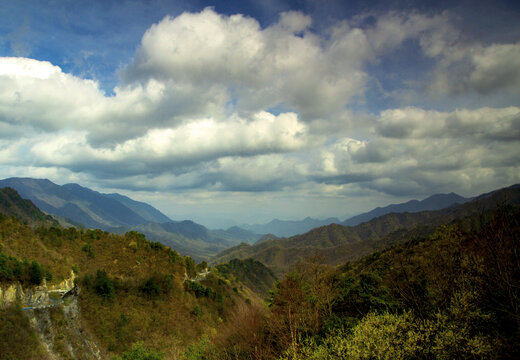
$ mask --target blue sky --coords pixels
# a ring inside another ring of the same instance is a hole
[[[116,191],[151,203],[175,219],[190,218],[213,227],[245,222],[264,222],[276,217],[286,219],[336,216],[343,218],[380,205],[452,191],[468,196],[520,182],[520,5],[504,1],[438,1],[432,2],[382,1],[0,1],[0,171],[4,176],[46,177],[59,184],[74,182],[105,192]]]

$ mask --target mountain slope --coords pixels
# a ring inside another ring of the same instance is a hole
[[[206,260],[223,250],[243,242],[255,242],[260,237],[245,230],[235,232],[222,230],[210,230],[201,225],[189,220],[176,222],[172,221],[163,223],[149,222],[132,227],[123,227],[108,229],[111,231],[121,234],[131,231],[136,231],[145,234],[151,241],[156,241],[175,249],[183,254],[188,254],[198,261]]]
[[[384,248],[399,241],[405,232],[407,237],[422,236],[429,234],[436,226],[493,208],[502,203],[520,204],[520,185],[514,186],[479,196],[474,201],[440,210],[411,213],[390,213],[353,227],[334,224],[313,229],[307,233],[284,239],[267,240],[253,245],[244,244],[225,250],[212,259],[212,263],[224,262],[234,258],[242,259],[251,258],[261,262],[271,268],[277,275],[281,275],[288,270],[291,264],[306,257],[317,254],[321,254],[329,264],[339,264],[367,254],[375,250]]]
[[[239,226],[242,228],[257,234],[272,234],[279,237],[288,237],[304,233],[314,228],[340,222],[338,218],[330,218],[322,220],[308,217],[299,221],[287,221],[275,219],[265,224],[254,224],[252,225],[246,224]]]
[[[155,208],[147,203],[136,201],[126,196],[116,193],[112,193],[110,194],[103,194],[106,196],[113,199],[118,201],[126,206],[132,210],[146,220],[156,222],[162,223],[171,221],[171,219]]]
[[[28,224],[36,224],[53,223],[54,221],[52,217],[43,213],[29,200],[23,199],[13,188],[7,187],[5,188],[0,188],[0,213],[1,213],[7,216],[13,216]]]
[[[391,213],[415,212],[439,210],[457,204],[461,204],[471,200],[471,199],[462,197],[454,193],[447,194],[436,194],[421,201],[415,200],[411,200],[405,203],[397,204],[393,204],[383,207],[378,207],[368,212],[354,216],[340,223],[341,225],[350,226],[354,226],[380,216]]]
[[[147,349],[152,347],[169,359],[181,359],[184,351],[201,336],[215,329],[233,313],[235,304],[244,303],[246,294],[233,290],[242,288],[242,283],[233,279],[229,281],[212,272],[206,278],[196,282],[186,281],[186,278],[194,278],[201,269],[191,258],[181,256],[175,251],[160,244],[150,242],[141,234],[134,232],[118,235],[104,231],[52,226],[30,227],[16,218],[0,215],[0,359],[110,359],[130,349],[138,341]],[[69,289],[75,287],[62,302],[51,289]],[[12,203],[30,203],[16,197]]]
[[[45,212],[67,218],[88,228],[99,228],[104,230],[111,227],[126,226],[134,226],[151,221],[163,222],[171,219],[149,205],[135,201],[118,194],[105,195],[76,184],[57,185],[46,179],[18,178],[0,179],[0,187],[9,186],[17,190],[21,196],[32,201],[36,206]]]

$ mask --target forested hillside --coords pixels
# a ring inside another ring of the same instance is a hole
[[[61,227],[53,223],[24,223],[19,216],[41,217],[39,210],[7,190],[11,204],[0,218],[0,351],[5,359],[207,359],[445,359],[517,359],[520,355],[520,218],[518,186],[481,196],[476,211],[475,204],[422,215],[429,224],[387,232],[400,224],[415,224],[416,214],[394,214],[383,217],[369,227],[345,228],[338,225],[320,228],[301,237],[283,240],[305,245],[311,233],[318,235],[323,253],[315,252],[292,263],[288,272],[275,284],[275,274],[256,259],[235,260],[206,269],[206,262],[196,264],[193,259],[135,232],[118,235],[103,231]],[[352,244],[366,244],[367,256],[334,266],[330,266],[330,256],[343,257],[336,252],[350,244],[342,244],[344,234],[360,236]],[[66,297],[53,299],[49,289],[59,288],[66,281]],[[383,246],[375,240],[363,240],[362,236],[385,234]],[[49,297],[43,305],[33,298]]]
[[[317,228],[304,234],[285,239],[276,239],[263,241],[252,245],[242,244],[226,250],[217,255],[211,262],[216,263],[234,258],[244,259],[250,257],[263,263],[275,271],[276,275],[282,275],[297,261],[320,253],[328,264],[337,265],[391,245],[409,236],[425,236],[432,233],[438,225],[458,219],[477,215],[486,209],[493,208],[502,203],[520,204],[520,186],[516,185],[487,194],[481,195],[470,202],[435,211],[425,211],[413,213],[391,213],[353,227],[334,224]]]
[[[478,216],[438,226],[431,235],[405,239],[387,250],[377,252],[335,268],[323,263],[324,259],[318,256],[299,262],[277,285],[269,300],[269,310],[251,307],[234,314],[232,325],[228,325],[217,335],[212,343],[200,343],[198,348],[203,354],[199,359],[456,359],[518,359],[520,355],[520,215],[518,207],[502,206],[492,211],[484,211]]]
[[[252,294],[248,288],[234,279],[224,278],[217,273],[210,273],[203,279],[191,282],[206,265],[196,265],[192,259],[156,242],[150,242],[141,234],[134,232],[118,235],[99,230],[67,229],[54,225],[30,227],[14,216],[0,214],[0,318],[1,325],[0,351],[5,359],[90,358],[85,350],[85,356],[76,355],[82,353],[77,334],[82,332],[99,349],[102,359],[129,351],[137,342],[146,349],[155,349],[166,358],[181,357],[187,346],[203,335],[213,334],[221,323],[227,319],[237,304],[244,303]],[[44,296],[48,295],[46,289],[57,285],[71,276],[74,272],[76,291],[61,306],[22,312],[20,306],[27,306],[16,284],[20,284],[25,293],[38,292]],[[26,319],[26,315],[45,325],[45,334],[34,328]],[[22,200],[14,193],[15,203]],[[34,206],[36,217],[41,214]],[[71,316],[80,319],[73,322]],[[14,336],[5,335],[14,331]]]

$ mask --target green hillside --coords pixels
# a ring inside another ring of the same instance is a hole
[[[335,265],[358,258],[374,251],[389,246],[402,239],[403,232],[417,236],[424,236],[432,233],[438,225],[458,219],[471,216],[502,203],[520,204],[520,186],[513,186],[488,194],[484,194],[478,197],[474,201],[441,210],[412,213],[391,213],[353,227],[334,224],[317,228],[306,233],[289,238],[266,240],[253,245],[243,244],[224,250],[211,260],[211,263],[217,263],[236,258],[241,259],[252,258],[263,263],[275,271],[278,276],[282,275],[289,270],[291,265],[298,261],[307,257],[319,254],[325,258],[328,264]]]
[[[53,218],[43,213],[29,200],[22,199],[16,191],[13,188],[7,187],[5,188],[0,188],[0,213],[15,217],[26,223],[33,224],[53,223]]]
[[[19,282],[28,291],[39,284],[56,285],[70,277],[72,271],[76,274],[77,294],[72,297],[80,313],[77,328],[71,328],[67,314],[71,305],[64,305],[64,309],[34,310],[34,315],[40,322],[42,315],[53,325],[51,331],[53,342],[49,345],[54,356],[65,359],[72,356],[69,347],[79,349],[77,331],[90,335],[100,350],[104,359],[130,350],[133,344],[140,342],[147,349],[155,349],[168,358],[180,357],[188,346],[204,334],[212,334],[228,316],[235,306],[245,301],[245,293],[233,290],[242,285],[212,273],[200,282],[185,282],[185,277],[193,278],[200,269],[190,257],[182,257],[175,251],[161,244],[148,241],[142,234],[133,231],[120,236],[99,230],[65,229],[55,225],[32,228],[15,217],[0,214],[0,287],[4,290]],[[43,358],[41,345],[36,340],[35,329],[31,327],[19,310],[23,304],[12,303],[0,313],[1,324],[9,324],[23,339],[24,348],[16,345],[17,337],[9,337],[0,339],[0,353],[12,349],[12,358]],[[33,281],[34,271],[37,275]]]
[[[241,260],[237,259],[233,259],[226,263],[220,264],[212,268],[228,279],[234,279],[238,282],[245,285],[255,293],[263,297],[268,295],[269,290],[271,290],[277,278],[271,270],[261,263],[252,259]]]
[[[324,258],[316,256],[301,260],[276,286],[269,300],[269,311],[252,308],[235,313],[231,320],[234,325],[226,327],[208,344],[201,346],[204,354],[197,359],[419,359],[519,359],[520,353],[520,208],[502,205],[493,211],[486,210],[475,216],[438,226],[429,236],[404,237],[395,245],[338,267],[332,267],[324,263]]]

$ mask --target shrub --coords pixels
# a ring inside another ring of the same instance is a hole
[[[151,277],[140,287],[140,291],[147,295],[151,297],[156,297],[160,296],[162,292],[161,289],[157,283],[155,277]]]
[[[35,261],[33,261],[30,266],[29,269],[29,280],[31,284],[37,285],[41,284],[42,281],[44,276],[44,273],[39,263]]]
[[[96,274],[95,285],[95,291],[105,299],[109,299],[114,298],[115,295],[114,284],[113,280],[109,278],[105,270],[99,269]]]
[[[153,350],[147,351],[140,342],[136,342],[138,343],[133,344],[132,349],[126,352],[120,357],[117,356],[113,357],[113,360],[163,360],[163,355]]]

